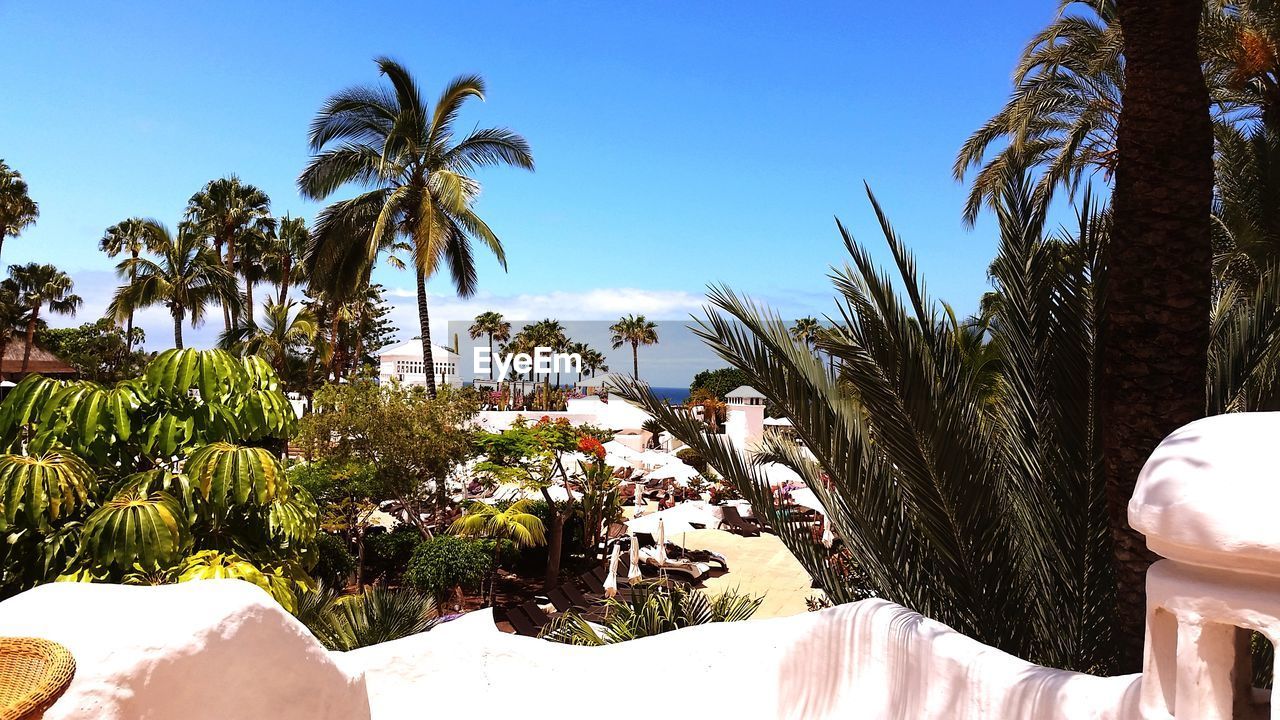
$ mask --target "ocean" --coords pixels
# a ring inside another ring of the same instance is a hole
[[[650,389],[654,395],[667,401],[668,404],[682,404],[688,399],[689,393],[688,387],[663,387],[651,386]]]

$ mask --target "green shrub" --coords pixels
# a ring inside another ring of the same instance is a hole
[[[393,580],[403,576],[416,547],[422,540],[422,536],[416,528],[406,525],[401,525],[388,532],[367,533],[364,541],[365,547],[365,571],[366,579],[384,578]]]
[[[685,448],[680,450],[676,454],[677,458],[693,468],[699,473],[705,475],[707,471],[707,463],[704,457],[694,449],[690,448]]]
[[[324,582],[329,587],[340,588],[344,587],[355,568],[357,560],[348,548],[347,542],[340,537],[323,531],[317,535],[317,562],[312,571],[313,577]]]
[[[455,587],[460,587],[465,591],[477,590],[493,564],[484,542],[448,535],[443,535],[421,542],[414,551],[405,576],[407,583],[426,595],[438,598],[446,597]]]

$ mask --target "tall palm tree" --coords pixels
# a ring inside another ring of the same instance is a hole
[[[133,279],[118,289],[108,308],[108,314],[121,319],[136,310],[161,304],[167,307],[173,319],[175,348],[183,348],[182,325],[189,317],[191,326],[195,327],[202,323],[209,305],[220,304],[239,317],[239,295],[235,276],[226,268],[217,252],[204,243],[202,235],[185,223],[180,224],[176,235],[160,222],[148,221],[146,225],[150,238],[150,249],[157,257],[127,258],[117,265],[117,274],[123,280]]]
[[[493,354],[495,339],[499,342],[505,342],[510,339],[511,323],[505,320],[501,313],[494,311],[487,311],[477,316],[468,331],[470,338],[474,340],[483,335],[487,337],[491,358]],[[495,371],[495,363],[491,362],[490,367],[490,379],[493,379]]]
[[[69,275],[50,264],[29,263],[24,265],[16,265],[9,268],[10,278],[16,286],[20,304],[25,308],[27,315],[26,342],[21,371],[27,372],[36,329],[41,310],[47,306],[50,313],[74,316],[83,299],[73,293],[74,283]]]
[[[99,248],[112,259],[124,253],[136,260],[144,250],[150,249],[148,245],[153,235],[147,230],[148,219],[133,217],[120,222],[108,228],[99,242]],[[134,313],[130,310],[125,320],[126,326],[126,343],[131,350],[133,342]],[[131,283],[136,280],[136,275],[132,275],[127,279]],[[131,272],[137,272],[135,264]]]
[[[1204,415],[1212,301],[1212,263],[1213,133],[1209,93],[1202,70],[1198,41],[1203,5],[1189,2],[1142,5],[1118,2],[1119,23],[1124,29],[1125,83],[1117,137],[1118,160],[1114,191],[1107,300],[1104,315],[1101,411],[1107,492],[1114,538],[1119,597],[1121,669],[1129,672],[1140,668],[1145,622],[1145,570],[1153,559],[1142,536],[1128,525],[1127,508],[1138,474],[1152,450],[1169,432]]]
[[[0,253],[3,248],[3,243],[6,237],[17,236],[21,231],[35,223],[39,215],[38,204],[30,198],[27,184],[19,173],[8,166],[4,161],[0,158]]]
[[[957,180],[963,180],[971,169],[981,168],[974,177],[964,211],[965,224],[972,225],[983,207],[995,205],[1006,181],[1033,167],[1043,170],[1037,189],[1039,201],[1047,204],[1059,186],[1074,191],[1089,172],[1100,171],[1108,178],[1115,170],[1116,128],[1123,89],[1123,43],[1114,0],[1060,0],[1057,17],[1028,43],[1013,74],[1015,88],[1003,108],[965,141],[952,169]],[[990,157],[986,156],[993,145],[1001,148]]]
[[[185,218],[200,236],[209,240],[228,271],[234,276],[239,273],[245,281],[245,312],[253,314],[253,284],[260,278],[255,265],[258,259],[254,246],[260,247],[275,227],[270,212],[270,200],[266,194],[255,186],[243,183],[235,174],[211,181],[189,199]],[[241,319],[223,307],[225,329],[230,330],[234,322]]]
[[[583,368],[584,372],[589,373],[594,378],[598,372],[608,372],[609,368],[607,363],[607,359],[604,354],[594,348],[588,348],[582,355]]]
[[[524,332],[526,339],[532,348],[544,347],[549,349],[553,352],[561,352],[567,343],[568,339],[564,325],[558,321],[549,318],[537,322],[525,327]],[[550,383],[550,371],[545,379],[548,387]],[[537,371],[535,367],[534,372],[536,381]]]
[[[277,284],[278,292],[276,304],[284,304],[288,302],[290,289],[305,277],[301,263],[310,240],[310,233],[303,218],[294,218],[287,214],[279,219],[276,231],[270,236],[262,249],[262,264],[267,275]]]
[[[505,253],[499,238],[473,210],[481,185],[469,174],[482,167],[508,165],[533,170],[534,162],[525,138],[507,129],[477,129],[458,140],[454,124],[467,98],[483,98],[485,84],[479,76],[463,75],[449,83],[431,108],[407,68],[386,57],[376,61],[391,87],[356,87],[339,92],[327,100],[312,123],[309,140],[314,156],[297,181],[305,198],[323,200],[348,183],[368,188],[358,196],[330,204],[318,216],[307,261],[313,283],[320,282],[335,290],[354,287],[358,279],[367,275],[378,255],[400,237],[411,245],[428,394],[434,396],[435,386],[426,282],[446,266],[457,294],[469,298],[478,287],[472,240],[480,241],[506,267]]]
[[[822,324],[815,318],[811,316],[797,319],[790,329],[793,338],[812,348],[816,348],[822,329]]]
[[[633,351],[633,377],[638,378],[638,346],[643,345],[652,345],[658,343],[657,327],[655,323],[647,320],[644,315],[627,315],[610,327],[612,349],[617,349],[625,344],[629,344]]]
[[[245,354],[256,354],[268,360],[280,376],[284,378],[289,355],[312,342],[318,333],[317,319],[311,310],[294,301],[282,304],[268,301],[264,307],[264,323],[237,327],[222,334],[218,343],[226,349],[239,348]]]

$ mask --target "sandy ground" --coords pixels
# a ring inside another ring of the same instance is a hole
[[[713,550],[724,555],[728,561],[730,572],[704,579],[705,588],[712,594],[732,589],[755,595],[765,595],[764,603],[752,619],[760,619],[799,614],[807,611],[805,599],[822,591],[810,587],[810,577],[794,557],[774,534],[763,533],[758,537],[744,537],[720,530],[705,529],[690,532],[683,536],[668,537],[668,540],[689,548]]]

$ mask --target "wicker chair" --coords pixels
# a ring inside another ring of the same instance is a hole
[[[0,637],[0,720],[37,720],[65,692],[75,674],[75,660],[64,646],[47,640],[31,638]]]

